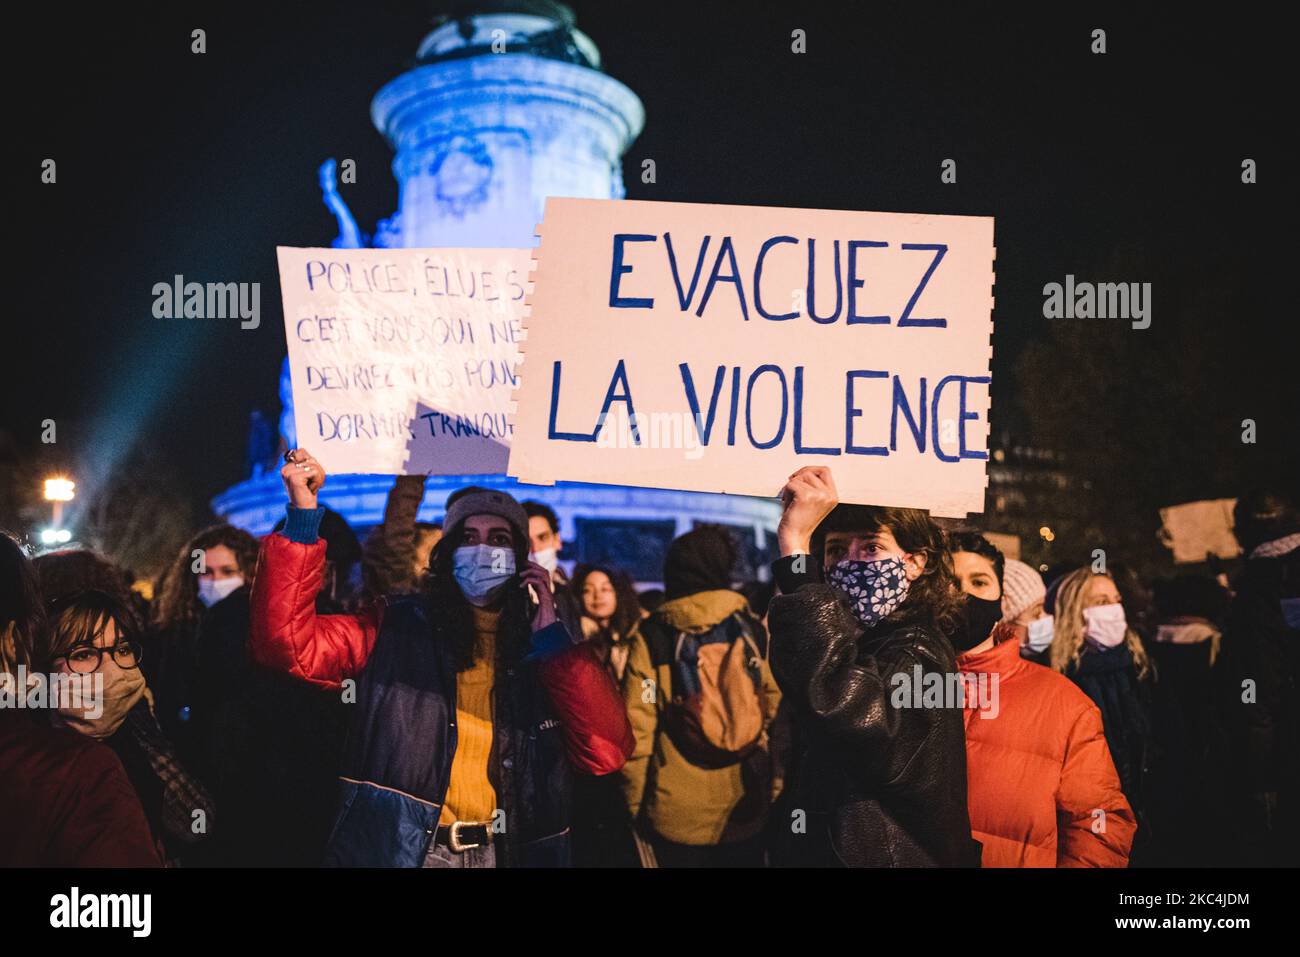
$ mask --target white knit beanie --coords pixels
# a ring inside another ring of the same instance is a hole
[[[1025,610],[1037,602],[1046,598],[1046,588],[1040,573],[1024,562],[1008,558],[1004,567],[1002,607],[1004,620],[1013,620]]]

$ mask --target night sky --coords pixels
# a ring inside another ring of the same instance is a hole
[[[871,5],[738,4],[573,3],[580,27],[601,47],[605,70],[631,87],[646,105],[646,130],[624,157],[629,198],[996,216],[994,429],[1016,427],[1013,361],[1028,342],[1043,336],[1042,286],[1070,274],[1099,281],[1155,281],[1152,348],[1177,348],[1182,309],[1214,297],[1244,346],[1224,355],[1222,368],[1187,389],[1215,390],[1257,421],[1271,461],[1295,455],[1296,361],[1288,346],[1296,314],[1282,295],[1294,283],[1293,240],[1281,227],[1286,170],[1280,131],[1294,124],[1289,34],[1245,13],[1173,23],[1156,13],[1015,14],[993,5],[908,5],[906,14]],[[371,96],[410,64],[436,7],[433,3],[191,4],[26,7],[9,26],[9,261],[0,427],[18,458],[38,450],[41,420],[60,422],[59,448],[85,462],[112,462],[136,442],[150,443],[174,464],[199,515],[212,494],[243,478],[248,419],[254,408],[278,416],[277,381],[284,345],[274,247],[329,245],[336,225],[320,199],[315,168],[327,156],[355,158],[359,182],[341,188],[364,231],[397,208],[390,149],[368,119]],[[180,273],[188,280],[262,283],[262,325],[244,332],[236,322],[152,318],[152,285]],[[1108,54],[1089,53],[1092,28],[1107,29]],[[1259,162],[1259,185],[1239,181],[1244,157]],[[207,29],[208,53],[190,54],[190,30]],[[40,184],[40,163],[57,159],[58,185]],[[940,162],[958,160],[958,184],[940,183]],[[789,52],[794,28],[807,30],[807,54]],[[644,158],[656,160],[657,184],[639,180]],[[1134,416],[1144,415],[1142,395],[1133,394]]]

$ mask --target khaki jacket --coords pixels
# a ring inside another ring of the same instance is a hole
[[[768,734],[782,698],[765,657],[760,666],[765,729],[759,745],[743,762],[719,769],[702,768],[690,763],[678,750],[662,726],[663,713],[672,699],[671,660],[654,663],[650,647],[640,629],[629,639],[629,654],[623,681],[624,696],[635,739],[635,750],[621,772],[625,796],[631,813],[668,841],[695,846],[728,843],[752,837],[762,829],[768,808],[776,795]],[[744,597],[730,590],[713,590],[665,602],[641,627],[665,627],[673,631],[704,632],[739,611],[752,617]],[[754,619],[755,630],[761,634],[761,625]]]

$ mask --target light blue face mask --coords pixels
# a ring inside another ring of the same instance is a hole
[[[511,548],[481,544],[474,546],[463,546],[455,550],[453,557],[453,575],[467,601],[474,605],[482,607],[490,603],[507,581],[516,574],[515,553]]]
[[[1041,652],[1051,644],[1054,634],[1054,618],[1050,615],[1045,615],[1030,622],[1027,628],[1028,632],[1025,646],[1035,653]]]

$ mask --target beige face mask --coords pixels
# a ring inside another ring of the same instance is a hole
[[[139,668],[122,669],[106,655],[99,672],[103,677],[103,702],[94,702],[91,707],[60,707],[56,713],[55,723],[68,727],[84,735],[100,740],[107,738],[117,731],[130,711],[146,692],[146,682]]]

